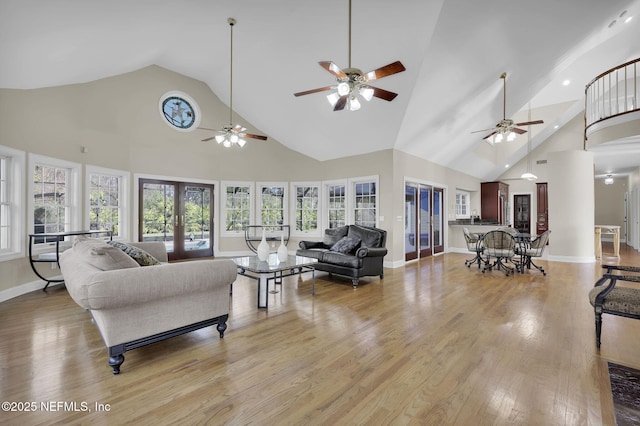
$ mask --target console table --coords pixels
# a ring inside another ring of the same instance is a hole
[[[46,283],[43,289],[45,292],[50,283],[59,283],[64,282],[64,278],[54,279],[44,277],[37,269],[35,263],[55,263],[59,269],[60,242],[64,241],[66,237],[85,235],[90,235],[97,236],[101,234],[107,235],[111,241],[113,232],[102,230],[82,230],[80,231],[72,231],[53,233],[39,233],[29,234],[29,259],[30,265],[35,274]],[[33,252],[33,248],[36,241],[41,244],[48,246],[55,246],[55,251],[51,252],[35,254]],[[39,239],[44,242],[40,243]]]
[[[595,225],[595,255],[596,259],[600,259],[602,256],[602,242],[601,238],[602,234],[612,234],[614,239],[613,245],[614,253],[614,257],[619,257],[620,233],[620,226],[604,225]]]

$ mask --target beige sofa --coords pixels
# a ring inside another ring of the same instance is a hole
[[[215,324],[221,339],[227,327],[230,299],[230,285],[235,281],[237,272],[236,265],[230,260],[202,260],[174,263],[169,263],[163,242],[129,243],[130,247],[145,255],[143,260],[153,259],[154,266],[142,266],[132,257],[119,248],[109,245],[103,241],[89,238],[77,238],[72,247],[60,256],[60,267],[68,292],[77,304],[89,311],[109,351],[109,362],[114,374],[118,374],[126,351]]]

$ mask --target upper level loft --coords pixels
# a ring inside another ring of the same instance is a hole
[[[615,67],[601,74],[595,78],[585,87],[585,150],[601,144],[625,139],[625,143],[635,143],[640,144],[640,108],[639,104],[640,92],[640,58],[639,58]]]

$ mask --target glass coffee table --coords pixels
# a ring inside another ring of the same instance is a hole
[[[310,258],[299,256],[289,255],[285,262],[279,262],[276,253],[271,253],[266,261],[260,261],[256,255],[230,258],[236,263],[238,270],[238,274],[258,280],[258,308],[268,308],[268,289],[269,281],[274,281],[274,284],[282,284],[282,278],[307,272],[312,272],[312,295],[315,295],[315,269],[314,264],[317,263],[317,259]]]

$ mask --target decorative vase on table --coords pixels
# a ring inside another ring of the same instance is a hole
[[[286,245],[284,243],[283,232],[281,235],[281,243],[279,247],[278,248],[277,253],[278,261],[280,262],[284,262],[286,261],[288,257],[288,253]]]
[[[257,255],[259,260],[261,261],[265,261],[268,259],[269,255],[269,246],[266,240],[265,230],[263,227],[262,232],[262,238],[257,248]]]

